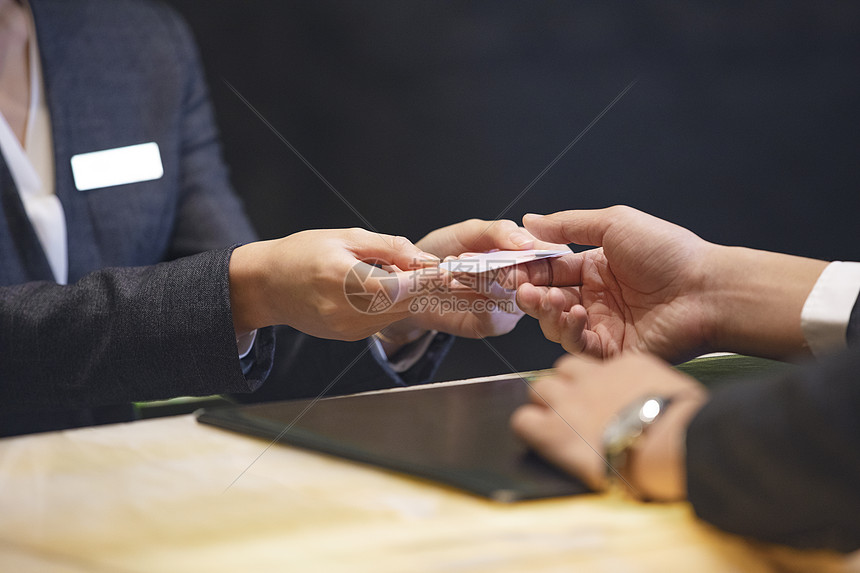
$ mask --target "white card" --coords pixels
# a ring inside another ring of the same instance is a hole
[[[70,159],[76,188],[82,191],[158,179],[163,176],[163,167],[158,144],[154,142],[141,144],[75,155]]]
[[[476,274],[503,268],[540,259],[558,257],[572,252],[568,250],[526,250],[522,251],[499,251],[480,254],[464,258],[441,263],[440,268],[457,273],[467,273]]]

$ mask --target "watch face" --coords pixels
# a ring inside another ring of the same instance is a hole
[[[639,418],[643,424],[650,424],[658,417],[664,406],[664,401],[659,398],[654,397],[646,400],[639,410],[638,415]]]
[[[612,454],[620,452],[630,447],[638,438],[647,426],[656,420],[667,404],[668,400],[654,396],[649,396],[635,402],[620,412],[609,425],[604,433],[604,445],[607,453]]]

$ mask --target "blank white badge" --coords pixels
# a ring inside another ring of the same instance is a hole
[[[154,142],[75,155],[70,159],[76,188],[82,191],[158,179],[163,176],[163,167],[158,144]]]

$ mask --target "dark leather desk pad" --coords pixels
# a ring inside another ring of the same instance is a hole
[[[588,490],[579,482],[555,469],[531,453],[513,434],[508,425],[511,412],[527,400],[527,386],[519,376],[504,379],[456,385],[430,385],[407,391],[363,394],[323,399],[309,408],[310,400],[288,401],[201,411],[196,417],[200,422],[342,457],[430,479],[486,497],[505,502],[584,493]]]

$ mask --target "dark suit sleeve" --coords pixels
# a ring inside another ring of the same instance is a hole
[[[0,288],[0,404],[3,411],[51,410],[114,404],[132,401],[161,399],[181,395],[202,395],[253,390],[260,384],[270,366],[271,349],[261,344],[253,367],[244,375],[238,363],[230,307],[228,267],[231,249],[223,249],[148,267],[105,269],[89,274],[71,287],[42,282]]]
[[[181,168],[179,176],[179,197],[173,232],[166,258],[170,260],[224,247],[231,244],[252,242],[257,238],[240,200],[233,191],[223,157],[219,135],[198,50],[190,30],[182,18],[171,9],[163,7],[160,13],[173,40],[173,52],[180,66],[183,85],[178,127]],[[273,329],[262,329],[258,334],[252,351],[241,360],[241,368],[245,373],[259,370],[258,358],[266,368],[271,365],[274,348]]]
[[[454,336],[440,333],[436,335],[422,358],[406,372],[400,373],[394,372],[386,361],[370,350],[368,340],[353,342],[342,342],[319,339],[287,327],[277,327],[276,332],[278,350],[271,373],[266,382],[260,389],[249,395],[234,395],[235,400],[246,403],[301,398],[313,398],[322,394],[328,396],[348,394],[364,391],[426,383],[431,379],[439,364],[454,341]]]
[[[768,541],[808,548],[828,548],[848,552],[860,548],[860,347],[855,345],[844,353],[825,361],[794,370],[780,378],[739,383],[714,392],[710,401],[694,418],[687,432],[687,478],[688,496],[698,516],[727,531]]]

